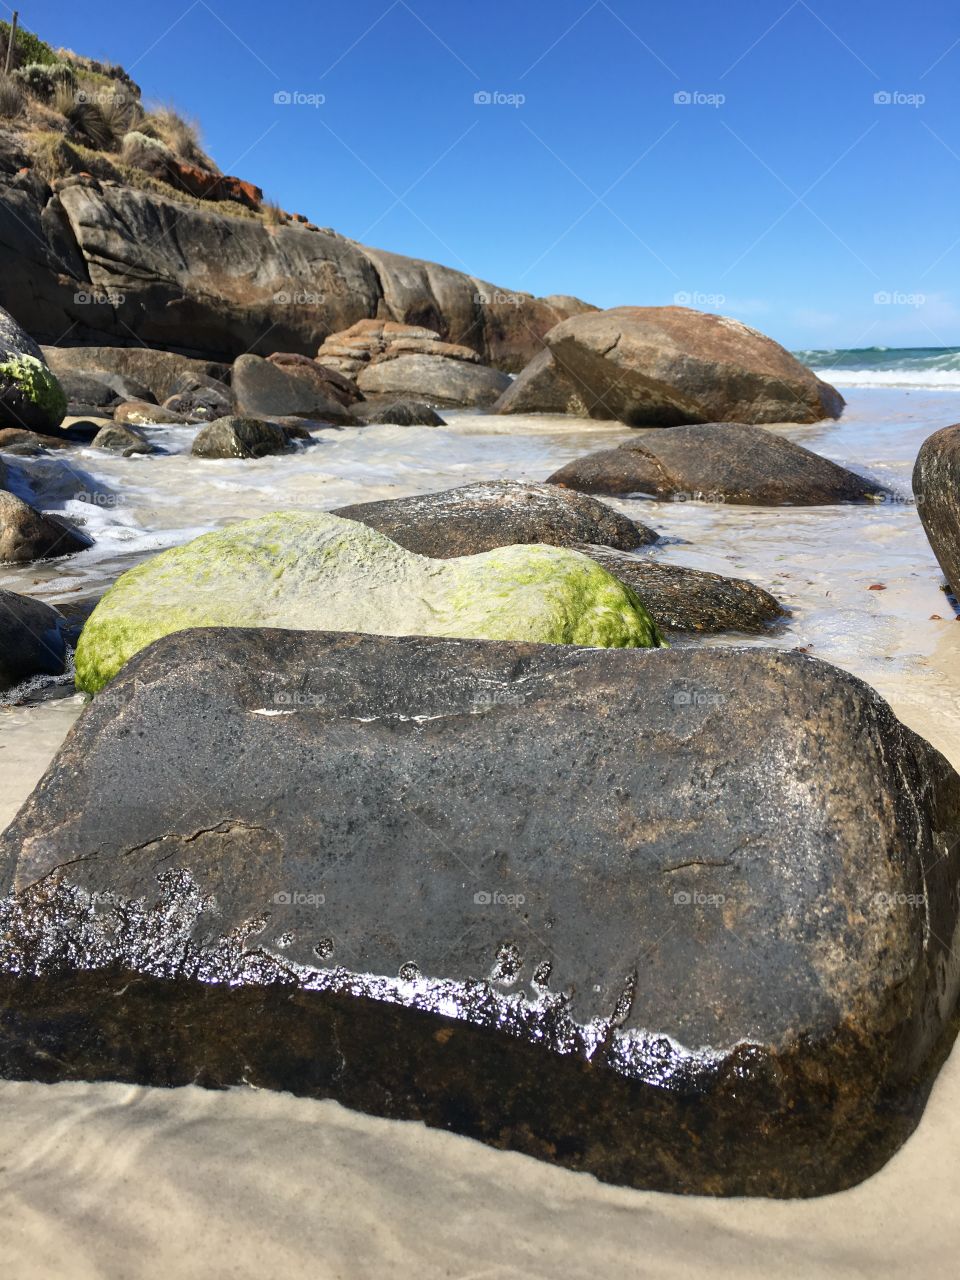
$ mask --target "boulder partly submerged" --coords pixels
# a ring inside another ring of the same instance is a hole
[[[804,506],[883,499],[891,496],[888,489],[771,431],[743,423],[719,422],[671,428],[642,430],[616,448],[594,452],[571,461],[548,478],[548,482],[582,492],[615,495],[644,494],[660,499],[677,499],[764,506],[793,505]]]
[[[141,653],[82,717],[0,845],[0,886],[16,890],[0,907],[0,1075],[46,1081],[110,1079],[155,1085],[250,1086],[331,1098],[373,1114],[421,1121],[627,1185],[684,1193],[803,1197],[837,1191],[873,1174],[912,1132],[949,1039],[957,994],[960,780],[945,759],[900,723],[880,696],[849,674],[799,654],[729,649],[616,652],[562,647],[260,630],[178,632]]]
[[[157,556],[122,575],[97,606],[82,632],[76,655],[77,685],[90,693],[100,690],[136,652],[170,632],[195,627],[284,627],[394,635],[460,636],[602,646],[653,646],[663,642],[638,597],[589,558],[571,550],[547,546],[512,546],[454,560],[431,559],[408,551],[366,525],[327,514],[275,513],[214,531]]]
[[[36,676],[55,676],[64,673],[66,669],[71,628],[66,618],[56,609],[38,599],[0,589],[0,693]]]
[[[369,525],[411,551],[438,558],[470,555],[513,544],[541,543],[567,547],[593,543],[628,551],[658,541],[656,532],[595,499],[544,484],[499,480],[468,484],[440,492],[355,504],[337,509],[334,514]]]
[[[732,318],[675,306],[661,307],[622,307],[574,316],[553,327],[544,338],[556,364],[581,396],[591,417],[616,419],[635,426],[675,426],[687,423],[732,421],[752,423],[791,421],[807,423],[841,415],[844,402],[840,394],[773,340]]]
[[[940,429],[926,439],[920,449],[914,468],[912,483],[918,513],[928,539],[947,581],[955,595],[960,591],[960,423]]]
[[[84,550],[92,544],[92,540],[83,533],[55,516],[43,513],[12,493],[0,490],[0,563],[20,563],[66,556]]]

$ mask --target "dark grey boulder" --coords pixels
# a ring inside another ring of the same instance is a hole
[[[279,365],[255,355],[243,355],[234,362],[231,383],[237,414],[247,417],[267,417],[296,416],[339,423],[352,420],[346,406],[320,382],[314,382],[290,372]]]
[[[926,439],[921,447],[914,467],[912,483],[918,513],[931,546],[949,585],[956,594],[960,589],[960,423],[941,429]]]
[[[482,407],[492,405],[510,384],[509,376],[502,371],[460,359],[436,355],[413,352],[388,359],[382,358],[365,366],[358,375],[356,383],[365,396],[377,395],[398,398],[413,398],[446,407]]]
[[[85,373],[101,378],[105,375],[118,375],[124,382],[111,382],[125,399],[162,402],[177,389],[177,380],[183,376],[227,378],[230,365],[184,356],[176,352],[137,346],[80,346],[76,347],[46,346],[42,350],[52,369],[59,377],[71,372]]]
[[[204,375],[187,372],[178,376],[173,383],[174,389],[163,403],[164,407],[194,420],[212,420],[232,414],[234,407],[234,400],[230,388],[220,381]]]
[[[889,490],[775,433],[743,423],[723,422],[661,429],[641,429],[621,446],[588,454],[565,465],[548,478],[548,482],[582,492],[621,495],[640,493],[660,498],[756,505],[817,505],[889,498]]]
[[[805,1196],[834,1192],[873,1174],[911,1133],[950,1040],[960,975],[956,884],[960,875],[960,779],[940,754],[899,723],[880,696],[849,674],[804,656],[760,649],[626,651],[266,630],[177,632],[140,653],[83,714],[37,789],[0,840],[0,884],[17,890],[0,908],[0,1075],[37,1081],[111,1079],[157,1085],[250,1086],[331,1098],[378,1115],[418,1120],[628,1185],[685,1193]]]
[[[92,441],[94,447],[122,452],[126,455],[156,453],[157,449],[151,444],[143,433],[130,425],[118,423],[103,426]]]
[[[579,548],[636,592],[660,629],[669,632],[712,634],[729,631],[760,634],[782,619],[787,611],[774,596],[754,583],[655,559],[648,555],[640,556],[623,554],[606,547],[586,546]]]
[[[432,407],[421,401],[411,400],[387,400],[381,403],[364,401],[353,406],[351,413],[352,419],[360,425],[376,425],[385,424],[405,426],[444,426],[444,420]]]
[[[56,517],[44,514],[10,492],[0,491],[0,563],[19,563],[64,556],[75,553],[91,545],[91,540],[78,530]]]
[[[369,525],[407,549],[436,559],[476,554],[506,545],[540,543],[564,546],[593,543],[629,550],[657,541],[657,533],[594,499],[546,485],[506,481],[485,481],[425,495],[343,506],[332,513]]]
[[[57,610],[39,600],[0,589],[0,691],[5,691],[35,676],[42,675],[56,676],[64,673],[67,664],[69,623]]]
[[[194,456],[211,459],[234,458],[254,458],[286,452],[291,446],[287,432],[281,425],[252,418],[229,416],[217,420],[201,428],[194,440],[191,451]]]
[[[106,370],[78,370],[66,369],[59,380],[68,401],[68,413],[72,416],[83,414],[101,415],[112,410],[122,402],[135,400],[150,403],[157,402],[148,387],[134,379]]]

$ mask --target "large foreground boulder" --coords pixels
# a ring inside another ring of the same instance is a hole
[[[70,631],[69,623],[59,611],[39,600],[9,591],[0,589],[0,693],[37,675],[60,675],[66,670],[67,642]]]
[[[929,541],[948,583],[956,595],[960,588],[960,423],[941,429],[926,439],[921,447],[914,467],[912,485],[918,513]]]
[[[8,1077],[271,1088],[339,1101],[378,1115],[418,1120],[633,1186],[688,1193],[805,1196],[837,1191],[874,1173],[912,1131],[950,1037],[957,992],[960,779],[940,755],[900,724],[878,694],[848,674],[806,657],[763,649],[637,652],[255,630],[176,633],[140,655],[83,716],[0,845],[0,885],[17,891],[0,908],[0,1073]]]
[[[81,532],[54,516],[42,513],[26,502],[10,492],[0,490],[0,563],[21,563],[65,556],[85,549],[91,545],[91,540]]]
[[[673,306],[669,307],[622,307],[574,316],[551,329],[544,339],[557,364],[583,393],[590,417],[618,419],[632,426],[674,426],[686,423],[731,421],[751,423],[790,421],[805,423],[841,415],[843,397],[778,344],[746,325],[726,317]]]
[[[595,543],[627,551],[656,542],[657,533],[597,500],[546,485],[501,480],[475,483],[429,494],[350,505],[336,510],[337,515],[369,525],[409,550],[437,558],[470,555],[513,544],[542,543],[566,547]]]
[[[0,427],[21,428],[43,432],[56,430],[66,413],[67,399],[55,375],[49,367],[40,348],[8,312],[0,308]]]
[[[357,384],[364,395],[382,395],[415,397],[443,407],[481,407],[493,404],[511,382],[509,376],[495,369],[457,358],[431,354],[412,353],[366,365],[358,375]]]
[[[753,505],[813,505],[883,499],[889,490],[773,432],[741,423],[720,422],[662,430],[642,430],[617,448],[599,451],[571,461],[548,478],[548,482],[583,492],[616,495],[639,493],[662,499],[698,500]]]
[[[83,630],[76,654],[77,686],[93,693],[103,687],[133,654],[164,635],[190,627],[223,626],[308,628],[392,635],[458,636],[606,646],[653,646],[661,643],[656,627],[634,593],[581,553],[549,546],[512,546],[454,560],[432,559],[412,553],[365,525],[329,514],[275,513],[220,529],[163,553],[125,573],[102,599]]]

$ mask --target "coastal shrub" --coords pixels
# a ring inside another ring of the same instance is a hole
[[[214,173],[220,173],[219,169],[211,158],[203,149],[200,139],[199,126],[194,122],[187,120],[170,106],[160,106],[147,112],[137,127],[140,132],[166,144],[175,157],[182,161],[205,169]]]
[[[21,67],[31,63],[50,65],[59,61],[56,51],[32,32],[18,25],[14,46],[14,66]],[[10,41],[10,23],[0,20],[0,59],[5,60]]]
[[[24,106],[24,98],[23,91],[19,83],[11,76],[0,75],[0,117],[7,118],[12,118],[21,114]]]
[[[71,131],[77,139],[97,150],[114,152],[120,149],[122,138],[128,130],[131,111],[130,102],[123,93],[92,89],[82,82],[75,87],[65,83],[58,85],[54,92],[53,105],[68,121]]]
[[[47,103],[52,100],[58,87],[63,86],[72,87],[75,82],[75,73],[69,64],[61,62],[49,65],[38,63],[32,63],[18,69],[12,73],[26,92],[39,101]]]
[[[263,220],[267,225],[274,226],[284,225],[289,221],[288,216],[279,204],[273,201],[264,201],[261,207],[261,211]]]

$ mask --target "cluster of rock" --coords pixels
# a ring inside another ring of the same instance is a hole
[[[365,396],[415,395],[432,403],[451,406],[490,406],[511,383],[507,375],[483,365],[477,352],[468,346],[442,341],[439,332],[422,326],[399,324],[393,320],[361,320],[342,332],[328,336],[317,353],[317,361],[353,379]]]

